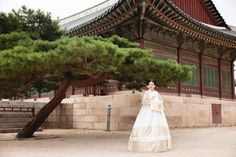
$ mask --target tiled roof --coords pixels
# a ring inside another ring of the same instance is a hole
[[[62,19],[60,20],[60,24],[62,29],[65,29],[69,31],[75,29],[77,29],[81,27],[89,24],[98,19],[102,17],[106,14],[110,12],[116,5],[117,7],[117,5],[120,0],[107,0],[97,5],[86,10],[73,15]]]
[[[208,6],[210,10],[210,4],[213,5],[212,13],[215,14],[222,23],[222,26],[215,26],[206,24],[196,20],[191,17],[184,12],[180,9],[170,0],[149,0],[145,1],[137,0],[108,0],[100,4],[83,12],[73,15],[67,18],[62,19],[60,23],[62,28],[67,28],[67,33],[71,35],[79,34],[88,34],[85,32],[90,32],[91,29],[95,34],[101,31],[101,24],[105,24],[103,29],[106,29],[110,27],[109,25],[114,26],[123,20],[127,20],[127,18],[132,18],[135,13],[131,12],[133,11],[137,12],[139,7],[144,3],[149,4],[144,7],[149,7],[149,12],[151,9],[152,18],[158,14],[161,18],[163,22],[171,23],[171,27],[192,35],[196,37],[206,38],[206,40],[211,41],[215,40],[220,43],[227,41],[230,46],[236,47],[236,32],[230,29],[225,23],[223,19],[215,8],[215,7],[211,0],[204,0]],[[157,12],[154,15],[153,12]],[[155,4],[156,6],[152,5]],[[128,16],[124,17],[121,16]],[[112,18],[115,17],[116,19]]]
[[[204,23],[201,24],[208,26],[206,27],[208,27],[223,33],[228,35],[236,37],[236,30],[232,30],[234,29],[230,27],[230,30],[224,27],[216,26]]]
[[[216,19],[219,26],[223,26],[227,28],[228,29],[230,29],[221,15],[217,9],[212,1],[213,0],[203,0],[205,4],[206,7],[208,8],[209,12],[212,16],[212,18],[213,16],[215,20]]]

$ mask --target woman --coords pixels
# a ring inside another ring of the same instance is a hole
[[[150,81],[148,85],[148,90],[144,93],[142,101],[142,107],[137,117],[132,130],[129,141],[128,146],[128,151],[143,152],[157,152],[166,151],[171,148],[171,139],[168,126],[164,112],[163,101],[158,92],[154,90],[156,86],[155,86],[154,82]]]

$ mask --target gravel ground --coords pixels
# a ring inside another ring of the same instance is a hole
[[[56,129],[51,129],[43,130],[43,132],[37,132],[33,138],[19,140],[15,138],[15,134],[11,133],[5,134],[0,134],[0,157],[72,157],[136,157],[175,157],[236,157],[236,127],[217,127],[213,128],[206,128],[184,129],[171,129],[172,143],[172,149],[166,152],[158,153],[136,153],[127,151],[127,145],[129,136],[129,132],[111,132],[88,130],[80,130],[70,129],[66,130]]]

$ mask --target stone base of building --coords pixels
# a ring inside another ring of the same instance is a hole
[[[54,110],[43,125],[44,128],[67,128],[90,129],[102,130],[121,131],[129,131],[132,127],[141,106],[141,101],[142,93],[138,92],[132,93],[132,91],[128,91],[115,94],[116,95],[81,97],[74,97],[64,100],[63,103]],[[175,95],[167,95],[163,93],[160,93],[164,100],[165,113],[169,124],[170,128],[203,127],[226,126],[236,126],[236,102],[232,100],[220,100],[216,98],[203,97],[191,95],[186,96],[186,95],[179,96]],[[31,102],[23,102],[19,103],[15,102],[1,102],[0,107],[3,105],[9,105],[14,104],[34,106],[36,114],[45,103]]]

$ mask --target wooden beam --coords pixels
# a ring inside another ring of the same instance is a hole
[[[235,93],[234,95],[235,90],[235,86],[234,77],[234,61],[232,61],[231,64],[231,87],[232,91],[231,89],[232,94],[230,95],[232,95],[232,99],[235,99]]]
[[[146,2],[139,2],[141,3],[140,6],[140,13],[139,11],[140,21],[142,21],[143,20],[145,15],[146,9]]]
[[[218,58],[218,65],[219,79],[219,98],[222,99],[222,90],[221,81],[222,83],[221,74],[221,58]]]
[[[138,12],[139,16],[139,38],[143,38],[143,37],[144,31],[143,33],[144,27],[143,29],[144,25],[144,20],[146,9],[146,2],[142,0],[139,2],[139,8]]]

